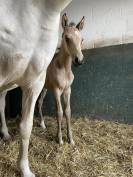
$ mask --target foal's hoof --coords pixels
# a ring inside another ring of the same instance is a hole
[[[41,128],[45,130],[46,128],[46,126],[44,122],[41,122],[40,125]]]
[[[70,145],[75,146],[75,143],[72,139],[70,142],[69,140]]]
[[[59,143],[59,145],[63,145],[64,144],[63,140],[60,140]]]

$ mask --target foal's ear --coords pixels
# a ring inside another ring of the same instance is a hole
[[[68,27],[68,18],[66,14],[66,12],[62,17],[62,26],[63,30],[67,25]]]
[[[80,32],[83,28],[85,23],[85,16],[83,16],[83,17],[79,23],[78,23],[76,27]]]

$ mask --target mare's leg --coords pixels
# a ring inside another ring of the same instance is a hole
[[[66,91],[63,92],[64,104],[64,111],[66,119],[67,125],[67,132],[68,140],[70,143],[70,144],[74,145],[75,144],[73,140],[71,126],[70,117],[71,119],[71,113],[70,102],[71,88],[70,87],[64,90]]]
[[[0,93],[0,111],[1,125],[1,133],[3,134],[3,138],[6,140],[10,139],[10,136],[8,132],[8,128],[6,124],[5,113],[5,101],[7,92],[4,92]]]
[[[32,129],[33,123],[33,117],[35,105],[37,99],[43,87],[44,83],[44,81],[38,79],[38,80],[31,85],[30,86],[22,87],[22,91],[23,95],[22,100],[22,119],[20,125],[21,142],[19,154],[18,164],[21,171],[21,176],[24,177],[35,177],[35,176],[31,171],[29,166],[28,153],[29,141]]]
[[[62,122],[63,112],[61,102],[61,96],[62,92],[58,89],[57,88],[54,92],[55,99],[56,103],[57,115],[58,131],[57,134],[60,146],[61,145],[63,144],[62,135],[61,126]]]
[[[46,95],[47,91],[48,90],[43,87],[43,89],[41,93],[39,98],[38,103],[39,112],[41,120],[40,125],[44,130],[46,127],[44,120],[45,120],[42,113],[42,109],[43,101]]]

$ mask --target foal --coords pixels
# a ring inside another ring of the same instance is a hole
[[[59,144],[63,144],[61,128],[62,119],[63,115],[63,111],[61,103],[61,95],[63,95],[64,101],[64,111],[66,119],[67,125],[67,133],[68,139],[70,144],[74,145],[72,134],[70,121],[71,113],[70,104],[71,86],[73,82],[74,78],[74,76],[71,68],[72,62],[77,66],[83,64],[83,55],[81,50],[82,38],[80,32],[83,29],[84,25],[85,18],[83,17],[81,21],[76,25],[73,23],[68,24],[68,19],[65,13],[62,18],[62,23],[63,31],[61,47],[59,51],[54,57],[52,61],[47,70],[45,85],[41,93],[38,103],[40,116],[41,116],[41,124],[40,124],[44,129],[45,127],[44,119],[42,113],[42,109],[43,100],[46,94],[47,90],[48,89],[52,91],[54,95],[56,103],[57,112],[58,132],[58,136]]]

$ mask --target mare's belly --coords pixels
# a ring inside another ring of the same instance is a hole
[[[28,60],[27,60],[20,54],[15,54],[17,55],[13,55],[9,57],[10,56],[1,56],[0,61],[0,90],[2,90],[9,85],[11,85],[15,83],[21,78],[24,73],[26,69],[28,64]]]

